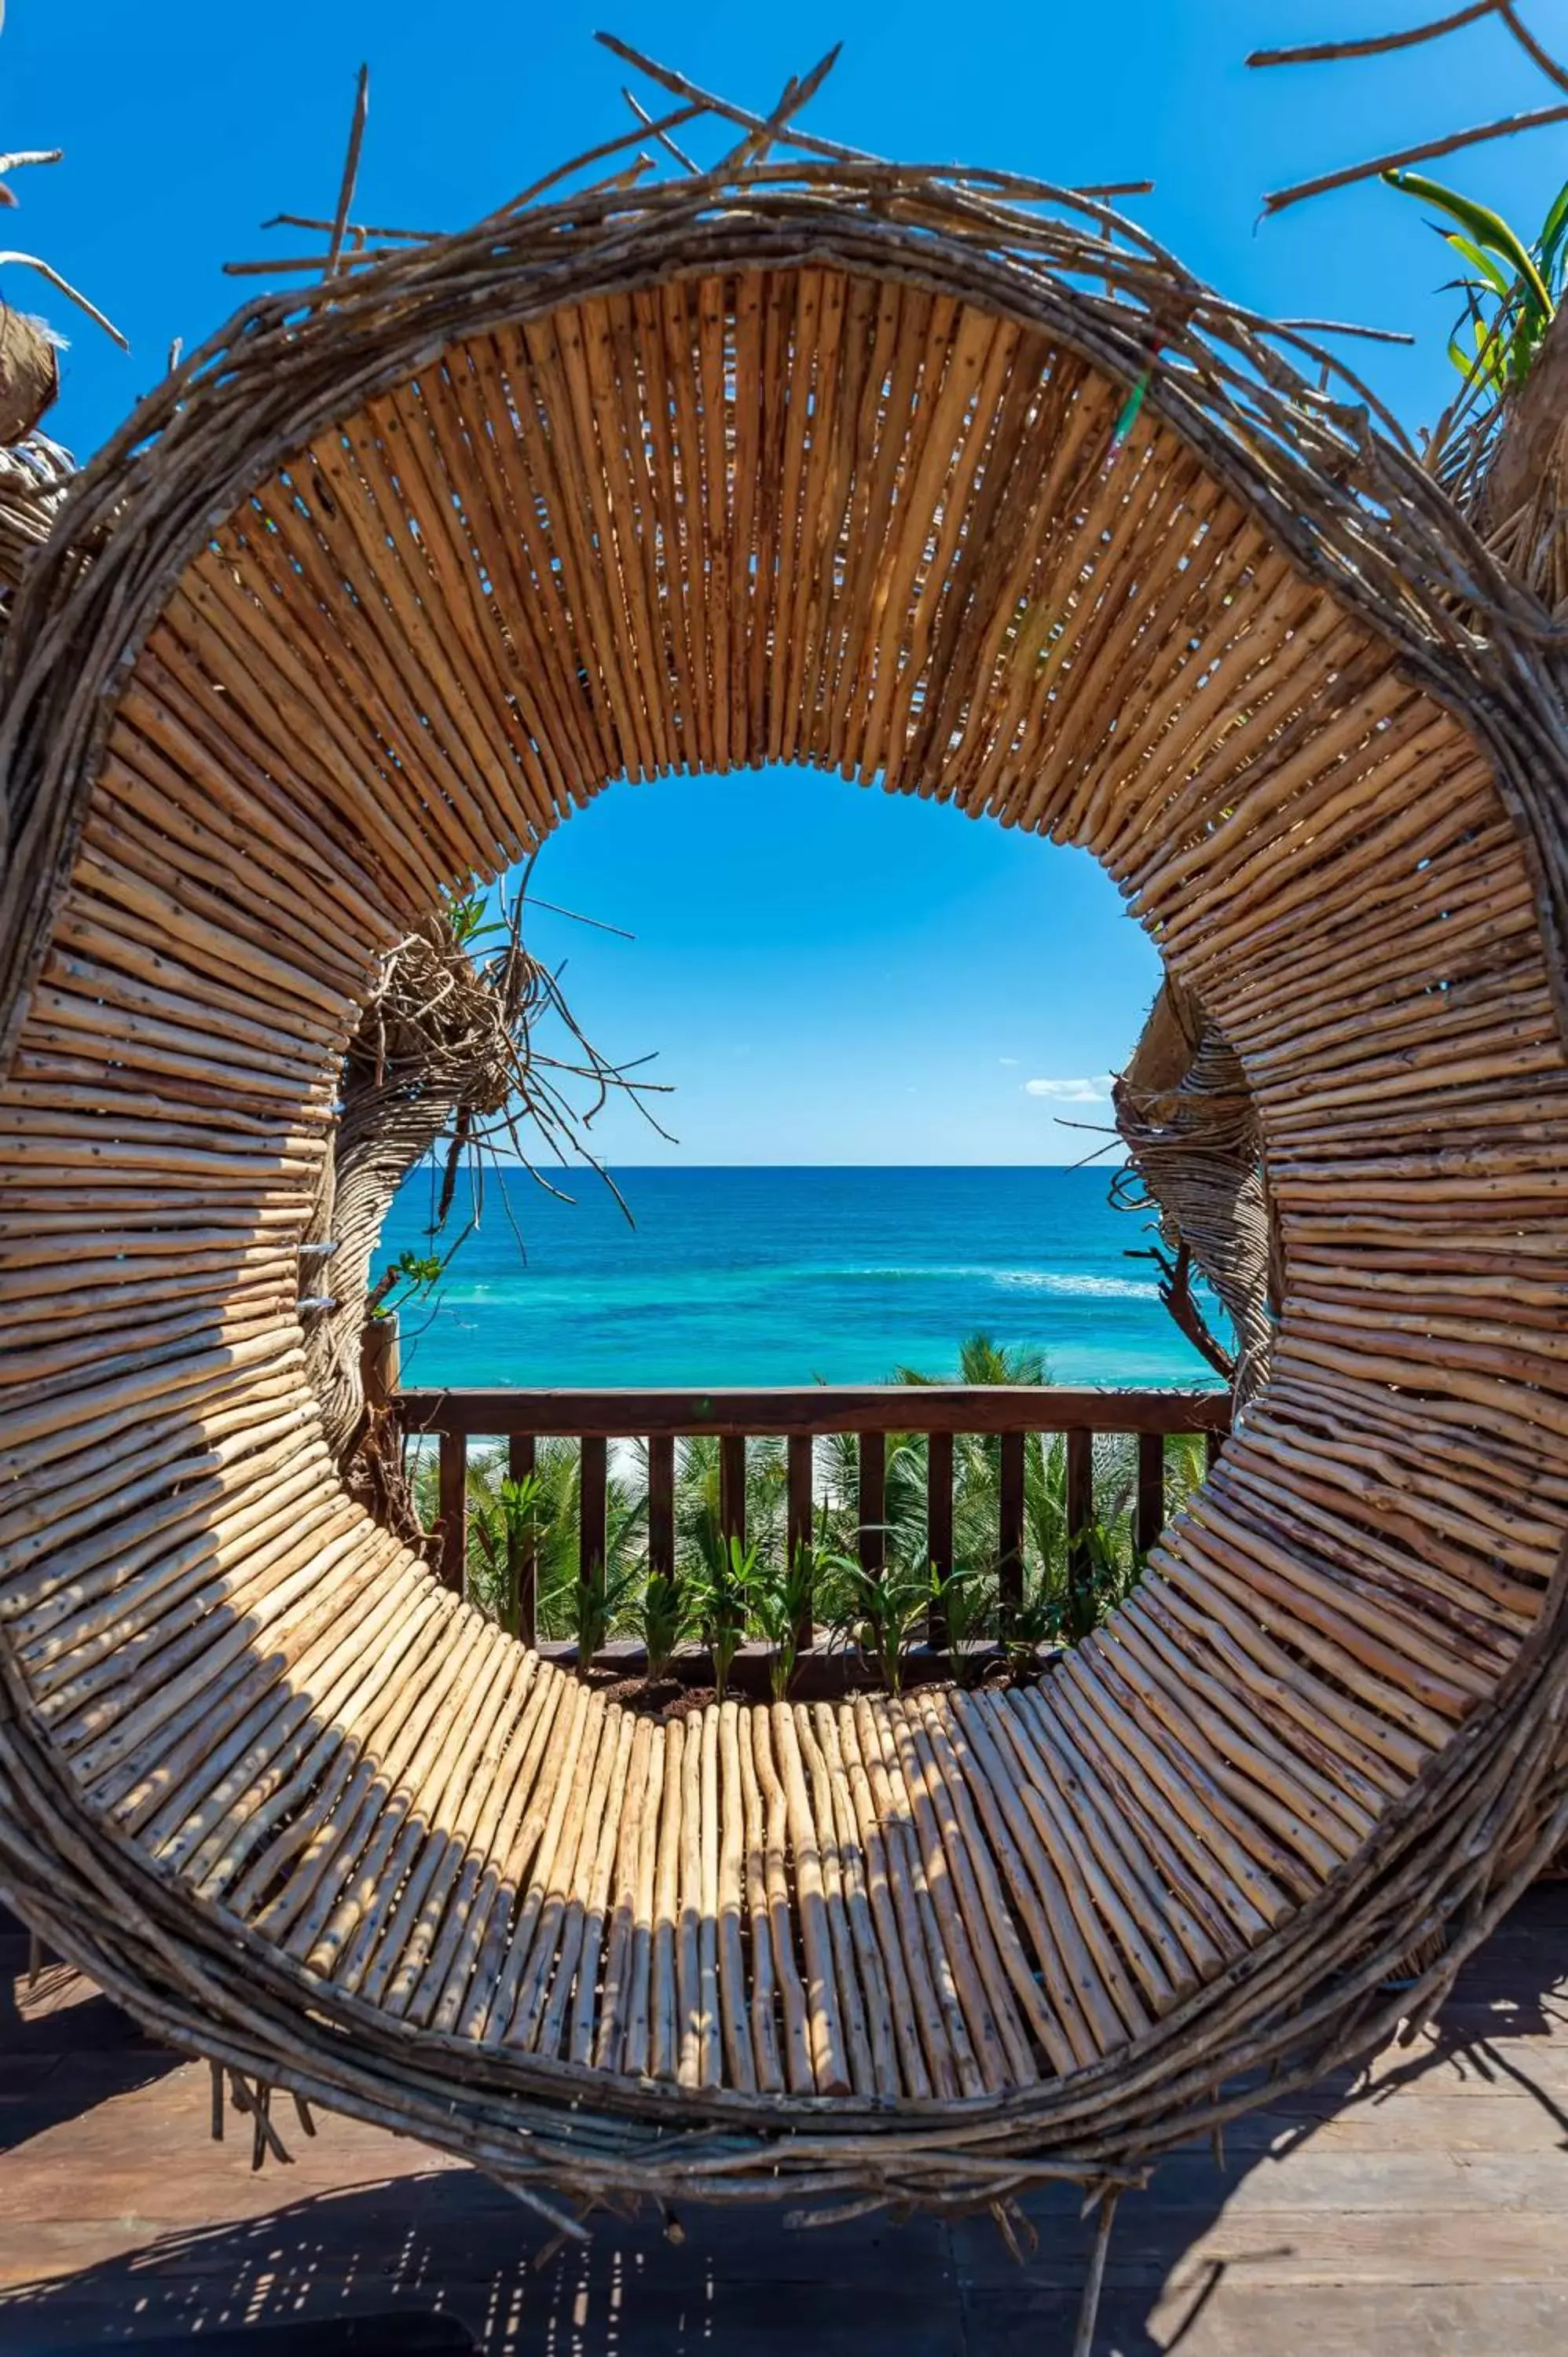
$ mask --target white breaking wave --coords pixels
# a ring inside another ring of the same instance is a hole
[[[1000,1285],[1036,1289],[1057,1295],[1076,1297],[1158,1299],[1158,1286],[1154,1283],[1111,1275],[1071,1275],[1049,1272],[1008,1270],[991,1272],[993,1281]]]
[[[883,1279],[908,1281],[956,1280],[988,1283],[999,1286],[1036,1290],[1057,1297],[1142,1299],[1158,1299],[1158,1288],[1155,1283],[1119,1276],[977,1265],[842,1265],[806,1273],[833,1277]]]

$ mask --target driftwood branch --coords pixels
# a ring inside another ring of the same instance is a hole
[[[1568,71],[1530,32],[1510,0],[1480,0],[1441,18],[1390,35],[1253,52],[1245,60],[1250,67],[1265,68],[1364,59],[1401,50],[1441,38],[1481,20],[1497,19],[1538,69],[1561,90],[1568,92]],[[1262,207],[1270,216],[1303,200],[1475,145],[1568,120],[1568,108],[1558,104],[1515,114],[1405,147],[1267,195]]]
[[[621,94],[636,118],[682,168],[692,175],[700,175],[702,169],[668,132],[660,130],[654,118],[629,88],[623,87]]]
[[[0,267],[10,265],[26,266],[37,272],[105,331],[123,350],[130,350],[128,339],[91,301],[48,264],[37,256],[18,251],[0,251]]]
[[[52,165],[63,159],[63,149],[56,149],[38,151],[16,151],[0,156],[0,179],[16,170],[30,167]]]
[[[1559,87],[1568,92],[1568,71],[1538,40],[1521,20],[1511,0],[1498,0],[1498,14],[1518,44],[1543,74]]]
[[[369,66],[360,65],[337,208],[334,215],[326,265],[326,275],[335,275],[338,268],[357,179],[369,108]]]
[[[1439,157],[1476,145],[1568,121],[1567,103],[1525,112],[1389,153],[1267,195],[1262,202],[1265,214],[1272,215],[1307,199],[1380,177],[1383,173]]]
[[[1498,13],[1498,0],[1471,0],[1471,4],[1444,17],[1385,35],[1254,51],[1244,60],[1250,68],[1268,68],[1367,58],[1391,53],[1422,44]]]

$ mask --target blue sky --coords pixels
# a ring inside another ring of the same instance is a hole
[[[330,211],[359,61],[371,63],[371,112],[357,208],[362,218],[457,228],[568,154],[622,126],[624,70],[589,39],[604,22],[713,88],[762,104],[841,37],[844,56],[808,118],[814,128],[886,154],[993,162],[1065,181],[1152,176],[1138,217],[1224,292],[1276,315],[1352,318],[1414,331],[1414,352],[1358,351],[1363,371],[1412,425],[1447,398],[1445,255],[1414,206],[1375,188],[1338,194],[1259,226],[1263,189],[1551,95],[1494,27],[1366,64],[1247,74],[1249,48],[1382,30],[1436,11],[1417,0],[1121,0],[1120,6],[1010,15],[1003,27],[932,1],[803,0],[785,10],[664,4],[618,18],[611,0],[531,6],[425,0],[164,0],[151,12],[104,0],[10,0],[0,53],[1,145],[65,147],[63,165],[18,176],[6,241],[42,253],[113,316],[133,341],[128,359],[50,296],[48,312],[72,338],[51,431],[85,457],[162,372],[172,339],[199,342],[260,282],[225,279],[222,262],[290,249],[290,234],[258,230],[275,210]],[[570,996],[600,1045],[624,1057],[656,1049],[680,1146],[664,1148],[623,1109],[606,1115],[600,1150],[619,1162],[1018,1162],[1072,1159],[1095,1142],[1059,1123],[1108,1118],[1090,1095],[1130,1048],[1156,975],[1154,956],[1088,858],[806,772],[615,789],[551,842],[535,877],[539,891],[632,931],[633,943],[541,919],[535,946],[568,960]],[[1556,130],[1434,167],[1532,229],[1568,167],[1568,141]],[[9,301],[44,308],[39,282],[13,268],[0,284]]]

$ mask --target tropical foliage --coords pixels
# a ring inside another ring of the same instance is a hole
[[[1435,210],[1442,220],[1433,224],[1466,268],[1455,284],[1466,305],[1449,342],[1449,357],[1466,383],[1498,396],[1518,389],[1528,376],[1555,316],[1568,279],[1568,183],[1556,194],[1532,242],[1528,243],[1504,218],[1484,204],[1409,169],[1386,172],[1386,183]]]
[[[787,1453],[781,1441],[761,1438],[747,1443],[745,1546],[722,1529],[718,1441],[698,1437],[676,1448],[674,1575],[648,1576],[648,1458],[640,1444],[614,1452],[608,1475],[606,1576],[596,1600],[578,1578],[578,1444],[563,1438],[538,1443],[533,1471],[521,1482],[509,1479],[505,1449],[473,1451],[467,1470],[469,1592],[484,1610],[515,1631],[516,1596],[510,1567],[530,1553],[535,1564],[537,1626],[542,1638],[575,1640],[590,1658],[611,1635],[644,1641],[651,1676],[664,1674],[680,1645],[702,1639],[724,1684],[742,1641],[768,1645],[776,1693],[788,1691],[810,1603],[816,1630],[856,1649],[895,1690],[939,1607],[963,1675],[988,1640],[1024,1658],[1044,1642],[1078,1642],[1134,1587],[1144,1569],[1133,1538],[1137,1442],[1130,1436],[1098,1436],[1094,1448],[1095,1521],[1077,1534],[1068,1528],[1066,1439],[1031,1434],[1025,1444],[1024,1602],[1004,1617],[996,1596],[1002,1449],[996,1437],[961,1436],[954,1441],[954,1576],[937,1584],[927,1550],[927,1440],[915,1429],[887,1442],[882,1573],[869,1576],[859,1563],[858,1440],[833,1434],[816,1443],[813,1544],[790,1561],[786,1544]],[[1004,1349],[978,1334],[963,1343],[956,1379],[966,1384],[1044,1384],[1049,1378],[1043,1353]],[[1203,1476],[1202,1442],[1183,1437],[1165,1442],[1167,1513],[1176,1512]],[[438,1514],[435,1455],[424,1448],[413,1467],[415,1499],[427,1529]],[[915,1390],[940,1378],[902,1367],[893,1379]],[[1075,1537],[1079,1576],[1069,1577]]]

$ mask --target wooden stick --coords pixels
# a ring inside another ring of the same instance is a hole
[[[806,1963],[807,2025],[816,2091],[823,2094],[849,2094],[852,2083],[833,1964],[833,1950],[817,1830],[811,1811],[795,1720],[788,1705],[778,1704],[770,1714],[773,1754],[785,1801],[801,1941]]]

